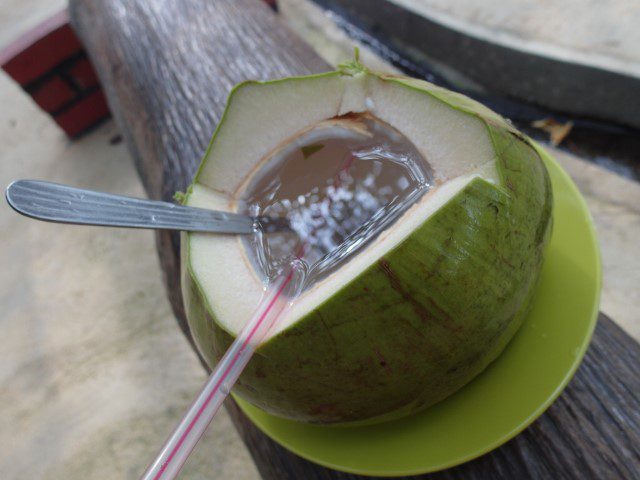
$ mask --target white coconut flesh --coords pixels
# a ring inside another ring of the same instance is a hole
[[[429,191],[410,207],[385,231],[336,270],[303,292],[291,308],[285,311],[271,335],[282,331],[329,298],[401,242],[475,178],[480,177],[492,183],[498,184],[494,150],[484,124],[476,118],[452,108],[440,100],[392,79],[383,79],[367,74],[348,76],[335,73],[302,79],[288,79],[267,83],[248,83],[235,90],[187,200],[188,205],[226,211],[236,211],[238,198],[251,182],[253,175],[272,159],[315,139],[327,137],[327,133],[360,135],[356,128],[326,128],[330,120],[351,113],[366,113],[388,124],[405,136],[427,162],[434,182]],[[189,234],[189,268],[217,322],[230,333],[237,334],[254,312],[264,292],[261,276],[256,273],[254,262],[248,260],[245,246],[238,236]]]

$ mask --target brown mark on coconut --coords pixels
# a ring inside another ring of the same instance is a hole
[[[423,305],[419,302],[408,292],[403,287],[399,279],[393,271],[389,263],[384,257],[378,260],[379,268],[387,278],[391,287],[400,294],[403,299],[411,305],[414,311],[424,323],[434,322],[449,330],[458,333],[461,331],[460,327],[454,324],[451,316],[435,303],[432,299],[427,296],[424,298],[441,319],[434,315]]]
[[[373,350],[377,357],[379,361],[379,365],[384,368],[384,369],[388,374],[392,374],[393,373],[391,368],[387,362],[386,358],[383,356],[378,347],[374,347]]]
[[[316,309],[314,312],[319,320],[323,326],[334,348],[334,355],[336,358],[339,357],[339,350],[337,342],[330,328],[327,324],[323,316],[320,311]]]

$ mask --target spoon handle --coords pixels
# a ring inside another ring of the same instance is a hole
[[[142,199],[76,188],[64,185],[34,180],[17,180],[10,184],[6,191],[6,198],[11,207],[21,214],[38,219],[53,222],[105,226],[160,229],[237,234],[250,234],[255,231],[256,219],[243,215],[177,205],[166,202]]]

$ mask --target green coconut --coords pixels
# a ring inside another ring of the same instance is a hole
[[[434,176],[434,186],[387,231],[337,270],[302,294],[259,348],[234,388],[234,393],[272,414],[300,421],[318,423],[374,422],[410,414],[439,402],[468,383],[496,359],[522,324],[535,290],[551,228],[552,195],[548,174],[530,140],[497,114],[468,98],[421,80],[369,71],[355,60],[329,73],[263,82],[244,82],[232,90],[223,116],[185,200],[188,205],[234,211],[243,186],[269,155],[294,141],[299,134],[322,122],[348,114],[367,112],[403,133],[426,159]],[[237,237],[191,233],[182,235],[182,287],[189,324],[198,350],[212,368],[254,311],[262,294],[262,285],[246,255],[245,247]]]

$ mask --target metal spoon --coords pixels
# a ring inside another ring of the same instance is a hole
[[[103,226],[178,230],[186,231],[237,234],[252,234],[259,228],[269,232],[288,228],[288,220],[281,218],[260,217],[256,218],[245,215],[177,205],[167,202],[142,199],[76,188],[49,182],[33,180],[18,180],[11,183],[6,190],[6,198],[10,206],[19,213],[32,218],[53,222]]]

